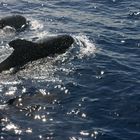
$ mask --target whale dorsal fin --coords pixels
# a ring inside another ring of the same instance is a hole
[[[10,42],[9,41],[9,46],[13,48],[15,50],[23,50],[26,49],[24,50],[32,48],[36,46],[36,43],[23,39],[17,39],[15,40],[14,40]]]

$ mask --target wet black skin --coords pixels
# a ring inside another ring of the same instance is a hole
[[[13,16],[8,16],[1,19],[0,20],[0,29],[2,29],[7,26],[13,27],[16,31],[21,31],[25,29],[28,25],[29,23],[26,19],[26,18],[20,15],[11,15]]]
[[[8,70],[13,67],[19,67],[23,66],[27,63],[31,61],[32,61],[49,56],[51,56],[55,54],[61,54],[65,52],[74,42],[74,40],[71,36],[67,35],[59,35],[57,36],[56,36],[45,38],[41,40],[36,41],[38,42],[33,42],[22,39],[18,39],[14,40],[9,43],[9,46],[14,48],[14,50],[10,56],[0,64],[0,72],[5,71],[3,70]]]

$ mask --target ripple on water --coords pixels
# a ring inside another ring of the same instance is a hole
[[[139,139],[140,135],[139,130],[139,56],[139,20],[140,16],[139,11],[139,0],[136,0],[132,2],[128,1],[112,0],[101,0],[95,1],[89,0],[85,2],[78,0],[72,0],[68,2],[64,0],[60,1],[56,0],[52,1],[34,0],[23,0],[19,2],[18,0],[1,0],[0,5],[1,17],[10,14],[23,14],[30,22],[30,27],[25,31],[18,34],[7,34],[0,30],[0,61],[6,58],[12,51],[7,44],[11,40],[17,38],[23,38],[31,40],[35,40],[46,36],[55,35],[63,33],[70,34],[74,37],[75,41],[74,45],[64,54],[52,58],[50,57],[27,64],[24,68],[14,75],[7,73],[0,74],[0,128],[1,130],[0,139],[57,139],[82,140],[99,139],[103,140],[108,139],[112,140],[131,139]],[[4,102],[11,100],[12,105],[5,105]]]

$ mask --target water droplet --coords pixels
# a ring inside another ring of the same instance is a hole
[[[104,73],[104,71],[101,71],[101,75],[105,74]]]
[[[39,138],[42,139],[44,137],[41,135],[39,135]]]
[[[53,121],[53,118],[48,119],[51,121]]]
[[[32,133],[32,129],[30,128],[29,127],[26,131],[26,133]]]
[[[81,131],[80,134],[84,136],[89,136],[89,133],[87,132]]]
[[[86,114],[84,113],[83,112],[81,116],[84,118],[86,118]]]
[[[68,93],[68,89],[66,89],[65,92],[66,95]]]
[[[0,138],[1,140],[5,138],[3,137],[2,135]]]
[[[45,122],[48,120],[45,118],[43,118],[42,121]]]
[[[125,43],[125,40],[121,40],[121,43]]]
[[[98,133],[98,131],[94,131],[91,135],[92,138],[93,136],[96,140]]]

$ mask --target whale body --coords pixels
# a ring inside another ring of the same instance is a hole
[[[19,67],[23,66],[27,63],[31,61],[32,61],[49,56],[53,56],[55,54],[61,54],[65,52],[74,42],[74,38],[68,35],[57,35],[59,36],[54,36],[42,39],[35,42],[30,41],[23,39],[18,39],[14,40],[9,43],[9,46],[13,48],[14,50],[10,56],[5,60],[1,63],[0,64],[0,72],[7,70],[13,67]]]
[[[17,31],[22,31],[27,27],[29,22],[26,20],[26,18],[20,15],[11,15],[13,16],[8,16],[1,19],[0,20],[0,29],[2,29],[7,26],[9,26],[13,28]]]

